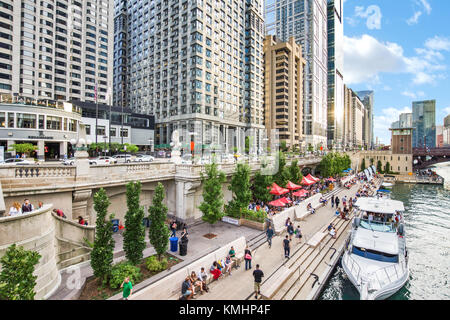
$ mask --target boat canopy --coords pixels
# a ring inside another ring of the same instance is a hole
[[[389,199],[380,199],[364,197],[358,199],[354,205],[363,211],[376,213],[389,214],[394,214],[398,211],[404,212],[404,207],[402,202],[400,201]]]

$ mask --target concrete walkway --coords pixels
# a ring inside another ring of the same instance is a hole
[[[255,300],[253,288],[254,279],[252,273],[258,263],[265,276],[263,280],[271,275],[286,259],[284,256],[283,243],[282,243],[287,233],[283,233],[282,235],[274,237],[272,241],[272,246],[270,249],[267,242],[252,252],[252,269],[245,271],[245,263],[241,263],[241,267],[237,270],[233,269],[232,276],[227,275],[223,278],[210,284],[210,292],[205,294],[196,296],[195,300],[244,300],[248,298],[251,300]],[[294,226],[300,225],[303,236],[301,243],[294,237],[291,243],[291,254],[310,238],[317,232],[324,229],[336,217],[335,213],[336,209],[331,207],[331,202],[329,201],[327,206],[319,208],[314,215],[310,215],[303,221],[299,222],[295,221]],[[340,199],[340,205],[342,210],[342,199],[344,195],[347,196],[347,202],[350,197],[354,197],[358,189],[361,185],[357,183],[350,189],[341,189],[337,194]]]
[[[248,240],[261,233],[261,231],[242,226],[237,227],[226,223],[220,222],[211,227],[206,223],[195,223],[192,227],[188,226],[187,230],[189,240],[187,254],[186,256],[180,256],[179,251],[175,252],[167,251],[171,254],[183,260],[183,263],[179,263],[180,267],[190,263],[207,253],[219,248],[236,239],[244,235]],[[78,299],[85,282],[87,278],[93,276],[93,271],[90,265],[90,260],[59,271],[61,278],[61,283],[55,292],[50,296],[48,300],[67,300]],[[123,245],[123,236],[118,233],[113,235],[115,240],[114,263],[115,264],[125,260],[125,253],[122,249]],[[154,276],[135,286],[135,290],[150,284],[163,276],[165,272]],[[150,256],[156,253],[154,249],[149,243],[147,229],[146,236],[147,247],[144,251],[144,257]],[[202,236],[211,232],[218,236],[210,240]],[[167,272],[172,272],[177,269],[177,265]],[[177,231],[177,236],[180,236],[181,231]]]

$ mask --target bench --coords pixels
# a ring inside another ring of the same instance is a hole
[[[243,257],[246,244],[246,240],[244,236],[237,239],[214,251],[183,268],[172,273],[160,280],[133,294],[131,299],[142,300],[165,300],[174,297],[178,297],[180,293],[182,283],[185,279],[193,270],[198,275],[202,266],[205,268],[205,271],[208,276],[207,283],[212,282],[212,274],[208,271],[213,262],[226,257],[231,246],[233,246],[236,252],[236,257],[242,256]]]
[[[283,266],[277,270],[269,279],[262,284],[260,290],[261,296],[265,299],[271,299],[284,284],[289,278],[293,273],[294,271],[290,269],[285,266]]]
[[[315,248],[328,234],[328,232],[326,232],[318,231],[313,237],[308,240],[307,245],[308,245]]]
[[[295,211],[296,207],[292,207],[285,210],[280,213],[273,216],[272,219],[274,230],[274,232],[278,235],[284,232],[286,229],[285,223],[288,217],[290,218],[291,222],[294,222],[295,218]]]

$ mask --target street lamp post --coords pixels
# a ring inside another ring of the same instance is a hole
[[[106,156],[106,139],[109,137],[105,135],[103,136],[104,142],[105,145],[103,146],[105,147],[104,152],[104,156]]]

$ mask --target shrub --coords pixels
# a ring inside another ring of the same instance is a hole
[[[110,283],[110,287],[113,289],[118,289],[126,277],[129,277],[133,285],[140,280],[142,276],[140,270],[140,268],[132,265],[128,262],[122,262],[112,267]]]
[[[152,256],[146,259],[146,265],[148,270],[154,272],[158,272],[167,269],[168,265],[168,262],[166,257],[162,258],[161,261],[158,260],[156,256]]]
[[[265,211],[261,210],[255,211],[248,209],[244,209],[242,212],[242,217],[248,220],[264,223],[265,219],[267,215]]]

